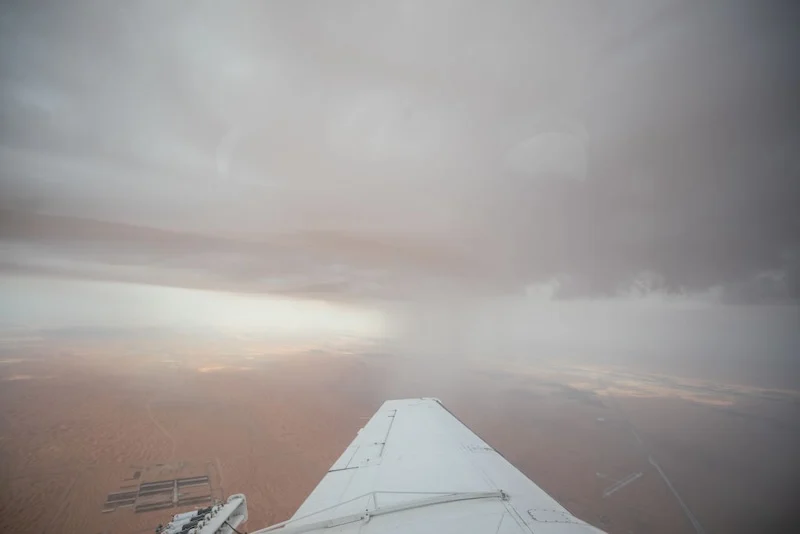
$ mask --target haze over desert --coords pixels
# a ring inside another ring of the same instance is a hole
[[[0,3],[0,534],[135,534],[153,532],[181,510],[204,510],[181,524],[188,534],[232,534],[250,510],[242,534],[286,520],[305,502],[292,526],[378,534],[408,530],[481,534],[596,531],[618,534],[735,534],[796,531],[800,513],[800,1],[760,0],[349,0],[221,1],[7,0]]]
[[[192,506],[137,512],[131,506],[103,512],[107,494],[119,491],[134,472],[177,471],[207,475],[214,499],[241,492],[247,494],[250,514],[247,529],[252,530],[289,518],[384,399],[443,394],[441,399],[460,419],[572,512],[610,532],[694,532],[693,525],[658,471],[662,471],[706,532],[754,532],[768,525],[784,525],[797,517],[790,498],[798,479],[798,416],[800,392],[724,384],[586,365],[558,365],[541,358],[527,363],[501,360],[464,362],[454,384],[438,372],[427,373],[425,361],[399,362],[374,342],[340,340],[336,346],[281,348],[261,340],[215,335],[196,341],[169,332],[115,332],[104,339],[44,334],[37,339],[4,344],[0,373],[2,480],[2,531],[13,532],[134,534],[149,531],[172,514]]]

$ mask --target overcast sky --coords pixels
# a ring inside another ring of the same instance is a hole
[[[0,24],[0,265],[3,272],[346,300],[397,299],[440,294],[519,295],[543,292],[551,298],[609,298],[635,291],[713,295],[725,303],[796,302],[800,296],[800,80],[797,3],[760,1],[419,1],[395,2],[4,2]]]

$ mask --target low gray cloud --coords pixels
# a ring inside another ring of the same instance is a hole
[[[796,301],[800,296],[798,257],[800,249],[800,145],[800,70],[797,66],[799,9],[776,2],[690,2],[666,0],[657,2],[355,2],[230,3],[184,2],[5,4],[0,22],[0,268],[8,271],[334,298],[395,298],[442,293],[522,294],[529,286],[556,282],[556,297],[612,296],[628,290],[646,272],[658,276],[659,291],[700,292],[722,287],[727,300],[739,302]]]

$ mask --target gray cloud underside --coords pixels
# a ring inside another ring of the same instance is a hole
[[[695,292],[721,286],[729,298],[741,301],[779,301],[800,299],[800,138],[798,8],[774,2],[493,2],[312,3],[308,2],[246,4],[182,2],[8,5],[0,18],[0,191],[2,202],[0,268],[12,271],[341,298],[392,298],[438,291],[517,292],[528,285],[559,279],[559,296],[613,295],[645,272],[656,273],[663,290]]]

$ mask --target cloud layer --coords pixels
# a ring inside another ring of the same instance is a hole
[[[693,3],[663,0],[643,6],[640,2],[415,2],[389,3],[323,2],[244,4],[194,2],[17,4],[4,7],[0,25],[0,268],[8,271],[334,298],[400,298],[441,293],[523,294],[529,287],[549,283],[559,297],[613,295],[640,287],[643,275],[654,290],[692,293],[719,289],[730,301],[796,301],[800,296],[800,126],[797,9],[770,2]]]

